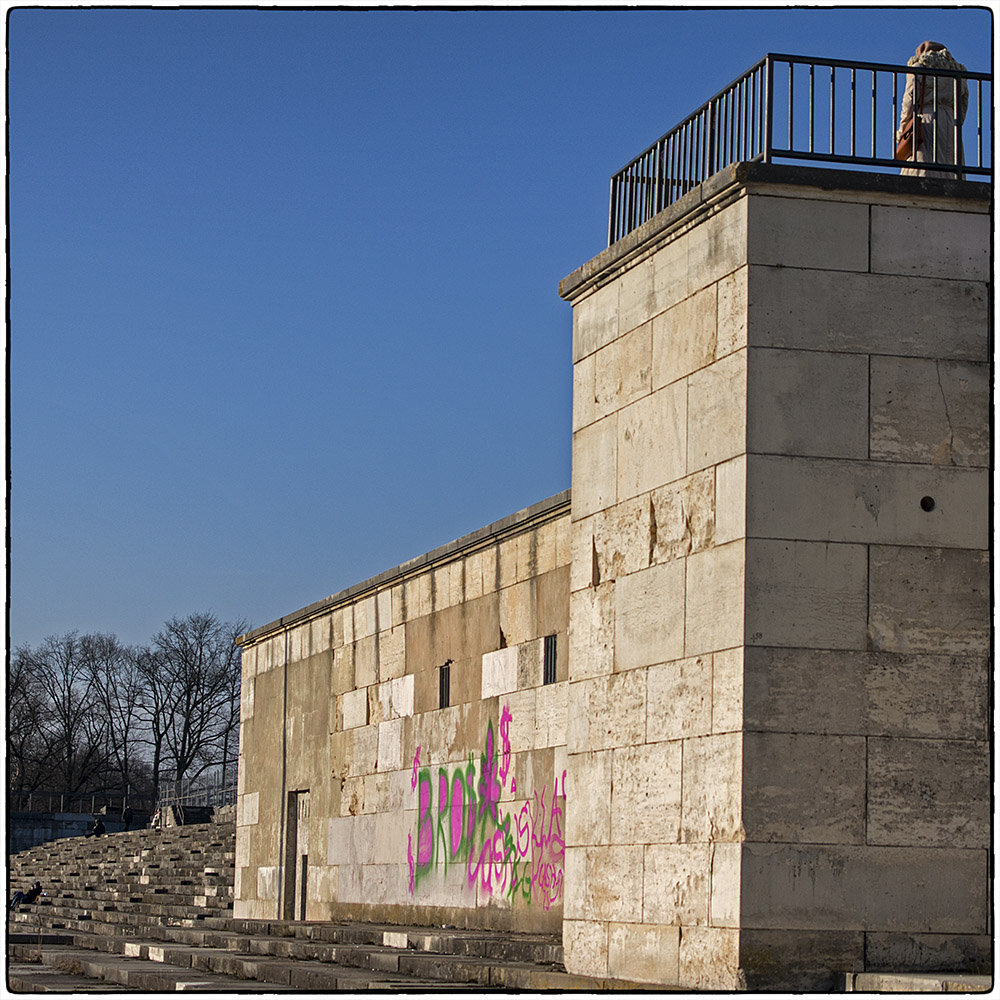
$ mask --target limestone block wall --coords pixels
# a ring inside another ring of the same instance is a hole
[[[748,394],[746,492],[746,576],[740,964],[749,985],[828,986],[815,978],[821,969],[984,969],[989,963],[990,758],[987,737],[990,626],[989,517],[990,404],[989,341],[990,222],[985,199],[912,193],[762,186],[750,190],[748,210]]]
[[[244,637],[236,856],[236,915],[254,918],[359,919],[558,931],[563,908],[569,576],[569,500],[565,493]],[[547,642],[556,669],[553,683],[543,683]],[[449,673],[448,707],[440,707],[442,666]]]
[[[738,977],[742,819],[742,657],[744,614],[747,373],[747,201],[742,191],[731,190],[664,234],[581,282],[572,294],[574,375],[572,537],[568,743],[569,787],[563,941],[567,968],[574,972],[699,987],[734,988]]]
[[[978,969],[988,963],[989,758],[987,739],[989,626],[989,191],[981,186],[741,164],[722,173],[563,281],[561,292],[574,306],[574,416],[568,756],[569,788],[563,945],[569,970],[700,988],[832,988],[835,970],[914,968]]]

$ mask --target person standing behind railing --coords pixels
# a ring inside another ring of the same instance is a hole
[[[964,122],[968,105],[968,88],[964,79],[910,74],[907,79],[901,110],[897,141],[901,140],[908,125],[913,124],[913,138],[916,149],[915,162],[933,162],[962,164],[961,127]],[[965,71],[966,67],[956,61],[943,44],[929,40],[921,43],[906,65],[932,69]],[[943,177],[961,180],[961,171],[930,170],[915,166],[905,166],[901,171],[902,175]],[[958,99],[958,150],[955,143],[956,90]]]

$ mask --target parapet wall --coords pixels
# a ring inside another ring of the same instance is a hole
[[[356,919],[559,931],[562,913],[569,548],[569,498],[565,493],[278,623],[245,636],[236,855],[236,915],[257,918]],[[442,667],[448,673],[447,707],[442,707]],[[545,684],[546,645],[550,676]]]

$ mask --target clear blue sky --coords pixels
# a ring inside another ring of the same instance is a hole
[[[605,247],[608,176],[768,51],[901,63],[925,37],[943,41],[971,70],[990,70],[993,21],[987,8],[869,10],[331,11],[15,9],[8,11],[11,547],[10,641],[15,645],[71,630],[116,632],[125,642],[147,641],[166,618],[202,609],[261,625],[570,486],[571,310],[556,294],[559,280]]]

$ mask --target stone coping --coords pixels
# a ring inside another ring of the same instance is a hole
[[[335,607],[355,600],[363,594],[452,559],[461,552],[480,548],[508,536],[517,534],[569,512],[572,492],[568,489],[390,569],[263,626],[258,627],[237,638],[236,644],[242,646],[253,644],[266,635],[305,621]]]
[[[728,165],[697,186],[659,213],[578,268],[559,283],[559,294],[564,300],[572,301],[601,282],[602,278],[647,249],[649,244],[654,243],[716,206],[724,204],[738,197],[742,188],[757,184],[809,187],[826,191],[876,193],[908,197],[924,196],[972,201],[988,209],[992,200],[992,183],[906,176],[894,174],[757,162],[742,162]]]

